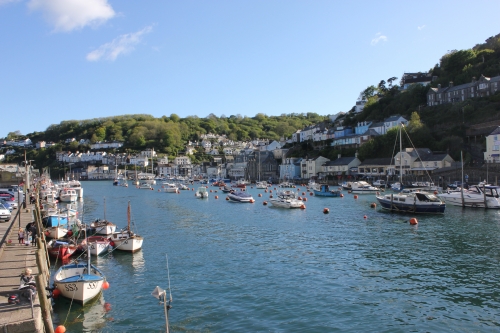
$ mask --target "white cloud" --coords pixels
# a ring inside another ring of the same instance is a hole
[[[427,26],[425,25],[421,25],[423,26],[418,26],[417,28],[418,30],[422,30]]]
[[[121,35],[110,42],[102,45],[97,49],[87,54],[86,59],[89,61],[94,61],[105,60],[114,61],[118,56],[122,54],[126,54],[134,50],[134,46],[140,42],[142,38],[142,36],[152,31],[152,26],[148,26],[143,29],[139,31],[134,33]]]
[[[371,45],[375,45],[382,41],[386,42],[389,39],[386,36],[381,34],[382,33],[378,33],[374,36],[376,37],[372,39],[371,44]]]
[[[54,26],[54,30],[68,32],[77,29],[81,29],[87,26],[96,26],[103,23],[112,18],[116,15],[113,9],[107,2],[107,0],[29,0],[28,7],[32,10],[38,10],[42,11],[47,21]]]

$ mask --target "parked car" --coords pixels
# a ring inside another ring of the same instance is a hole
[[[0,198],[3,198],[7,200],[5,201],[13,201],[15,200],[15,196],[12,194],[8,192],[2,191],[0,191]]]
[[[11,217],[11,213],[4,205],[0,203],[0,220],[3,220],[7,222],[10,221]]]
[[[0,199],[0,204],[1,204],[11,212],[12,212],[14,208],[13,205],[12,205],[3,199]]]

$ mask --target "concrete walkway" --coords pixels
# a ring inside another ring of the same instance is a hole
[[[45,295],[45,291],[38,291],[34,304],[34,317],[32,314],[30,303],[28,300],[21,299],[20,304],[8,304],[8,298],[10,294],[19,294],[18,289],[20,282],[20,276],[26,268],[31,268],[33,276],[39,273],[36,263],[35,253],[36,247],[22,245],[18,244],[17,237],[20,225],[24,229],[27,224],[33,221],[32,209],[29,205],[28,209],[19,208],[13,211],[12,221],[0,223],[0,265],[0,332],[7,333],[43,332],[43,326],[39,299],[40,295]],[[20,221],[17,214],[19,209],[20,216]]]

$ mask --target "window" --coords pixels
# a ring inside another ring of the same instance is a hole
[[[493,147],[493,151],[498,151],[500,148],[500,146],[498,145],[494,145]]]

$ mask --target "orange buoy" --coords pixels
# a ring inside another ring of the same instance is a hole
[[[268,193],[268,190],[266,188],[265,193]]]
[[[340,196],[342,198],[345,196],[341,193]]]
[[[300,209],[306,209],[306,207],[303,203],[300,207]]]
[[[354,195],[354,199],[358,199],[358,195]]]
[[[65,326],[61,325],[60,325],[58,326],[57,326],[54,332],[57,333],[62,333],[66,332],[66,330]]]
[[[164,185],[162,185],[161,188],[164,188]]]
[[[367,219],[367,215],[364,215],[364,219]]]
[[[192,191],[194,191],[194,188],[191,188]]]
[[[376,203],[371,203],[370,206],[372,208],[376,208]]]
[[[212,190],[210,190],[210,193],[212,193]]]
[[[269,193],[272,193],[272,190],[270,190]]]
[[[434,191],[434,194],[437,195],[438,193],[438,191]]]
[[[267,205],[267,201],[265,201],[264,200],[263,205]]]
[[[218,196],[216,194],[215,199],[218,199]]]
[[[305,195],[305,192],[302,192],[302,195]]]
[[[328,214],[329,213],[329,209],[328,208],[324,208],[323,211],[324,214]]]
[[[411,226],[412,225],[416,225],[418,224],[418,220],[415,218],[411,218],[409,222]]]
[[[310,196],[313,196],[314,195],[312,191],[310,194]]]
[[[55,288],[52,292],[52,296],[53,298],[57,298],[59,297],[61,293],[60,290],[56,289]]]
[[[102,285],[102,289],[107,290],[110,286],[109,282],[105,281],[104,281]]]
[[[307,202],[307,198],[305,196],[302,200],[305,202],[306,200]]]
[[[258,197],[262,197],[262,194],[260,193],[259,192]]]
[[[226,201],[229,201],[229,197],[226,197]]]
[[[301,198],[299,195],[298,200],[302,200],[302,196]]]
[[[272,193],[269,197],[269,198],[273,198],[273,197]]]
[[[250,203],[254,203],[255,201],[256,200],[252,199],[251,198]]]

